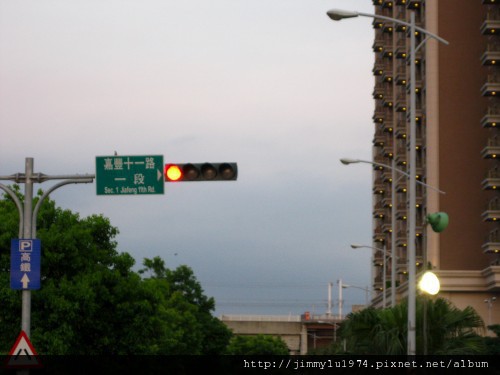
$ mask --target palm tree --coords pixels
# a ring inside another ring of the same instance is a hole
[[[484,349],[484,339],[478,334],[484,330],[484,323],[474,309],[470,307],[460,310],[446,300],[441,298],[434,299],[424,296],[418,296],[417,301],[417,354],[480,354]],[[407,342],[407,305],[406,301],[391,308],[383,309],[368,308],[349,315],[341,327],[339,333],[346,341],[348,352],[353,354],[400,355],[406,354]]]

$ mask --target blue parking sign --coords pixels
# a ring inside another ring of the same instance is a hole
[[[11,276],[11,289],[22,290],[31,290],[40,289],[41,261],[41,241],[38,239],[11,239],[11,268],[10,272]]]

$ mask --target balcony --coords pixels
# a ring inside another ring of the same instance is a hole
[[[407,8],[410,9],[414,10],[419,9],[422,7],[422,0],[409,0],[407,3]]]
[[[401,230],[396,233],[396,246],[399,247],[405,248],[407,247],[407,243],[406,230]],[[398,260],[401,260],[401,258],[398,258]]]
[[[380,76],[383,74],[384,70],[384,65],[382,62],[378,61],[376,61],[372,70],[374,76]]]
[[[378,37],[378,35],[375,39],[373,45],[372,43],[372,48],[374,53],[379,53],[383,51],[384,45],[384,40],[382,37]]]
[[[483,35],[497,35],[500,31],[500,22],[498,13],[495,8],[495,10],[489,10],[487,14],[486,20],[483,23],[480,30]]]
[[[498,229],[494,229],[496,230],[491,231],[488,236],[485,243],[482,246],[483,252],[486,253],[492,254],[496,254],[500,253],[500,233]]]
[[[381,135],[379,130],[378,129],[374,137],[373,142],[374,146],[377,147],[383,147],[385,142],[385,138],[386,138],[382,133]]]
[[[496,159],[500,153],[500,142],[499,142],[497,137],[495,136],[496,137],[488,138],[486,147],[484,147],[481,153],[481,156],[486,159]]]
[[[405,66],[399,66],[396,68],[396,72],[395,79],[396,85],[401,86],[406,86],[407,81],[406,74],[406,70]]]
[[[377,83],[374,87],[374,89],[372,95],[374,99],[383,99],[385,94],[385,85],[381,83]]]
[[[381,202],[381,200],[374,205],[373,216],[374,218],[379,219],[383,219],[385,216],[386,209],[385,208]]]
[[[383,243],[385,240],[385,235],[383,231],[381,226],[377,226],[374,231],[373,238],[375,242],[378,242]]]
[[[406,193],[407,191],[407,179],[405,178],[400,178],[398,182],[396,184],[396,191],[399,193]]]
[[[395,134],[397,139],[406,139],[407,137],[407,130],[406,123],[401,121],[400,121],[397,123],[396,132]]]
[[[375,123],[383,123],[384,121],[385,115],[385,111],[380,107],[381,108],[376,107],[372,118]]]
[[[500,186],[500,172],[497,168],[493,168],[487,172],[487,174],[485,178],[482,182],[482,188],[485,190],[497,190]]]
[[[406,59],[406,58],[408,55],[406,44],[406,40],[403,38],[401,38],[397,40],[396,44],[396,48],[394,52],[397,59]]]
[[[408,272],[408,267],[407,260],[398,258],[397,263],[397,270],[396,270],[398,274],[407,274]]]
[[[407,111],[406,95],[404,94],[398,94],[396,100],[396,112],[402,113]]]
[[[398,166],[406,166],[407,164],[407,156],[406,149],[403,147],[399,147],[397,151],[397,153],[395,157],[395,161]]]
[[[387,69],[389,70],[385,70],[382,74],[382,78],[383,82],[390,83],[394,82],[393,81],[393,74],[392,69]]]
[[[393,121],[391,120],[389,121],[384,121],[383,126],[382,124],[383,131],[387,133],[392,134],[393,130]]]
[[[375,183],[373,187],[373,193],[376,194],[381,195],[385,193],[385,187],[383,183]]]
[[[497,65],[500,61],[500,49],[498,43],[494,42],[488,42],[486,50],[483,54],[481,58],[481,63],[486,66],[488,66]]]
[[[482,215],[483,221],[491,222],[495,222],[499,220],[500,218],[500,201],[498,197],[496,197],[490,201],[486,209],[483,213]]]
[[[388,108],[392,108],[393,106],[393,97],[392,93],[390,94],[385,95],[383,99],[382,98],[382,103],[383,107]]]
[[[482,87],[481,90],[481,95],[487,97],[493,97],[497,96],[500,91],[500,83],[496,74],[488,74],[487,81]]]
[[[392,158],[394,154],[393,145],[392,139],[388,140],[390,141],[385,142],[385,143],[382,148],[382,152],[383,156],[390,159]]]
[[[384,261],[383,252],[381,251],[375,251],[373,260],[374,264],[374,265],[379,266],[383,266],[383,259]]]
[[[394,1],[392,0],[382,0],[382,8],[392,9]]]
[[[493,128],[497,127],[500,123],[500,110],[497,109],[499,108],[493,107],[489,107],[486,115],[482,117],[481,124],[484,128]]]
[[[387,34],[392,34],[394,28],[393,27],[392,22],[387,22],[389,23],[384,23],[383,28],[382,26],[382,31]]]
[[[385,208],[391,208],[392,210],[392,198],[388,196],[384,196],[382,200],[382,203]]]
[[[396,219],[405,221],[407,218],[407,207],[406,202],[401,202],[397,204],[396,209]]]

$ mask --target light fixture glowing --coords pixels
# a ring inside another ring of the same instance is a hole
[[[430,271],[426,271],[420,280],[420,281],[418,285],[420,289],[422,291],[431,295],[435,295],[439,292],[440,288],[440,284],[439,280],[436,275],[432,272]]]

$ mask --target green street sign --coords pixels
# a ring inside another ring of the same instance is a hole
[[[118,156],[100,156],[96,157],[96,191],[97,195],[125,195],[164,194],[163,161],[163,156],[159,155],[147,156]]]

